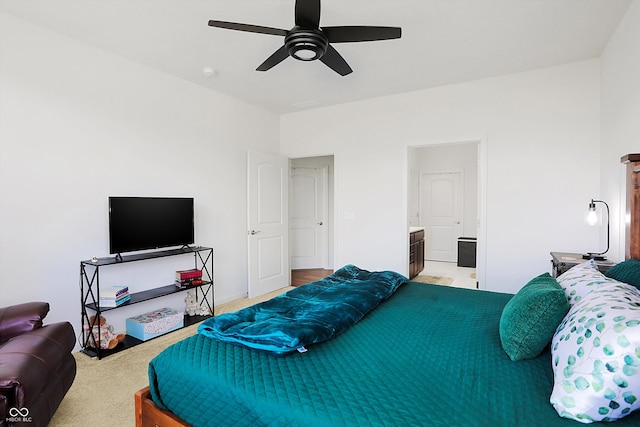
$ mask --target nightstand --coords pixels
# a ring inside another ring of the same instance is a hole
[[[577,253],[551,252],[552,273],[553,277],[557,277],[572,267],[587,261],[581,256],[583,254]],[[605,260],[603,261],[595,261],[596,265],[601,272],[604,273],[610,268],[616,264],[616,263],[610,260]]]

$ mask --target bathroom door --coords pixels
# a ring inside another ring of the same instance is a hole
[[[291,269],[303,269],[326,268],[328,261],[328,226],[327,222],[328,212],[328,167],[291,167],[290,229],[291,235]]]
[[[462,236],[463,226],[462,222],[463,216],[463,197],[462,172],[442,172],[440,173],[422,173],[420,177],[420,214],[421,224],[425,229],[425,259],[434,261],[457,262],[457,239]]]

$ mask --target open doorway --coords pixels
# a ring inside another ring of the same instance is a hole
[[[334,186],[334,159],[332,155],[324,156],[297,158],[290,159],[289,211],[289,238],[291,274],[291,285],[296,286],[325,277],[333,272]]]
[[[471,141],[409,148],[408,156],[409,166],[408,223],[410,230],[423,229],[425,237],[424,262],[424,269],[421,274],[434,277],[446,277],[452,280],[454,286],[469,287],[476,288],[478,284],[476,272],[477,260],[477,240],[479,236],[479,194],[480,190],[479,169],[479,141]]]

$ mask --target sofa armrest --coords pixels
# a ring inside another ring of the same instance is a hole
[[[75,335],[72,325],[68,322],[60,322],[47,325],[36,330],[19,335],[0,347],[0,406],[4,400],[6,408],[27,406],[35,400],[45,386],[55,380],[64,361],[71,353],[75,344]],[[0,411],[0,417],[4,415]]]
[[[3,416],[5,420],[6,418],[6,414],[8,414],[8,404],[6,396],[4,396],[1,392],[0,394],[0,416]]]
[[[49,304],[45,302],[31,302],[0,308],[0,346],[10,339],[14,337],[22,334],[42,327],[42,322],[49,311]]]

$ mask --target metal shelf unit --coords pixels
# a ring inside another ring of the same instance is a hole
[[[100,340],[96,341],[92,332],[94,326],[98,328],[98,336],[100,337],[100,325],[98,320],[102,312],[128,307],[134,304],[192,289],[196,290],[196,298],[199,304],[204,304],[211,314],[203,316],[191,316],[185,315],[184,326],[189,326],[213,316],[214,310],[213,248],[198,246],[196,247],[187,247],[143,253],[86,260],[80,262],[81,318],[82,332],[81,330],[83,352],[89,356],[101,358],[145,342],[131,336],[127,335],[122,343],[110,350],[100,348]],[[99,302],[100,289],[99,274],[101,268],[134,262],[186,254],[193,254],[194,260],[194,268],[202,269],[202,284],[186,288],[180,288],[173,284],[154,288],[139,292],[130,293],[130,300],[116,307],[100,307]],[[96,314],[93,323],[90,318],[92,314]]]

